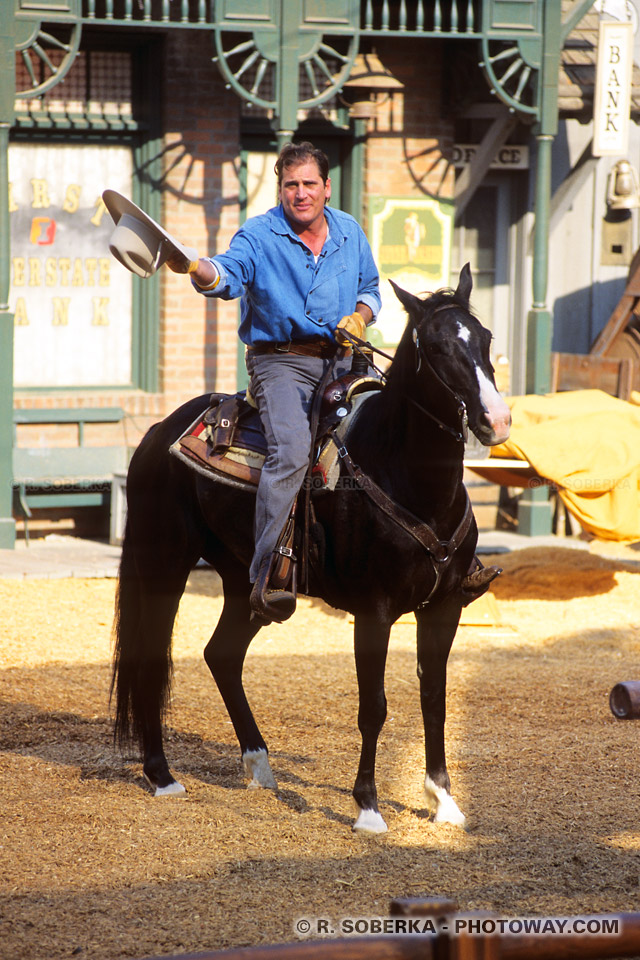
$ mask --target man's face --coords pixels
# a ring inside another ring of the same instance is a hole
[[[284,211],[294,229],[304,230],[317,225],[324,216],[324,206],[331,194],[330,178],[324,183],[315,160],[303,163],[284,167],[279,193]]]

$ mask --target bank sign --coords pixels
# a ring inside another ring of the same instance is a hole
[[[11,256],[10,306],[15,318],[14,379],[15,387],[77,387],[122,386],[131,383],[131,359],[132,307],[131,278],[109,254],[109,238],[115,226],[100,196],[107,186],[129,195],[131,187],[132,163],[129,148],[105,145],[12,144],[9,153]]]
[[[631,22],[622,22],[601,20],[599,26],[598,55],[594,104],[594,130],[592,151],[593,157],[610,156],[624,156],[628,150],[633,59],[633,27]]]

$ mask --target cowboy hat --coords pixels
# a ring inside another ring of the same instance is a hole
[[[184,256],[187,261],[193,261],[199,259],[197,250],[185,247],[134,203],[114,190],[106,189],[102,195],[105,204],[116,225],[110,239],[109,248],[114,257],[133,273],[143,278],[149,278],[170,257],[176,253]]]

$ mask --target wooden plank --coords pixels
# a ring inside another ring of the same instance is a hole
[[[637,305],[637,300],[640,295],[640,248],[636,253],[630,267],[627,284],[624,292],[609,320],[591,347],[590,354],[603,355],[609,352],[620,333],[624,332],[630,317]]]
[[[52,488],[48,491],[34,494],[22,493],[29,509],[44,509],[64,507],[75,507],[104,506],[109,502],[110,494],[110,488],[101,491],[97,490],[91,491],[80,490],[74,491],[58,491]]]
[[[77,423],[82,422],[103,423],[118,422],[125,418],[124,410],[119,407],[106,407],[102,408],[66,408],[44,409],[13,409],[13,421],[17,424],[35,424]]]
[[[635,254],[629,269],[627,286],[625,292],[633,296],[640,297],[640,247]]]
[[[526,488],[532,479],[540,481],[544,480],[531,465],[528,461],[495,457],[481,461],[473,460],[464,460],[464,467],[472,471],[491,483],[507,487]]]
[[[631,358],[620,358],[562,353],[551,354],[551,392],[591,389],[599,389],[622,399],[628,400],[632,389],[635,377],[635,365]]]
[[[38,483],[60,479],[77,480],[95,478],[110,478],[113,474],[127,470],[128,450],[123,446],[99,447],[86,447],[75,447],[13,448],[13,476],[16,481]]]

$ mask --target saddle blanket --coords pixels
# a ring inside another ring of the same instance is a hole
[[[231,396],[213,395],[211,404],[170,447],[169,452],[200,474],[236,487],[255,492],[267,452],[265,440],[257,410],[240,394]],[[376,378],[362,377],[341,390],[335,389],[331,398],[331,411],[324,410],[318,434],[318,451],[312,470],[312,485],[314,491],[334,489],[340,475],[339,449],[364,402],[382,386]]]

